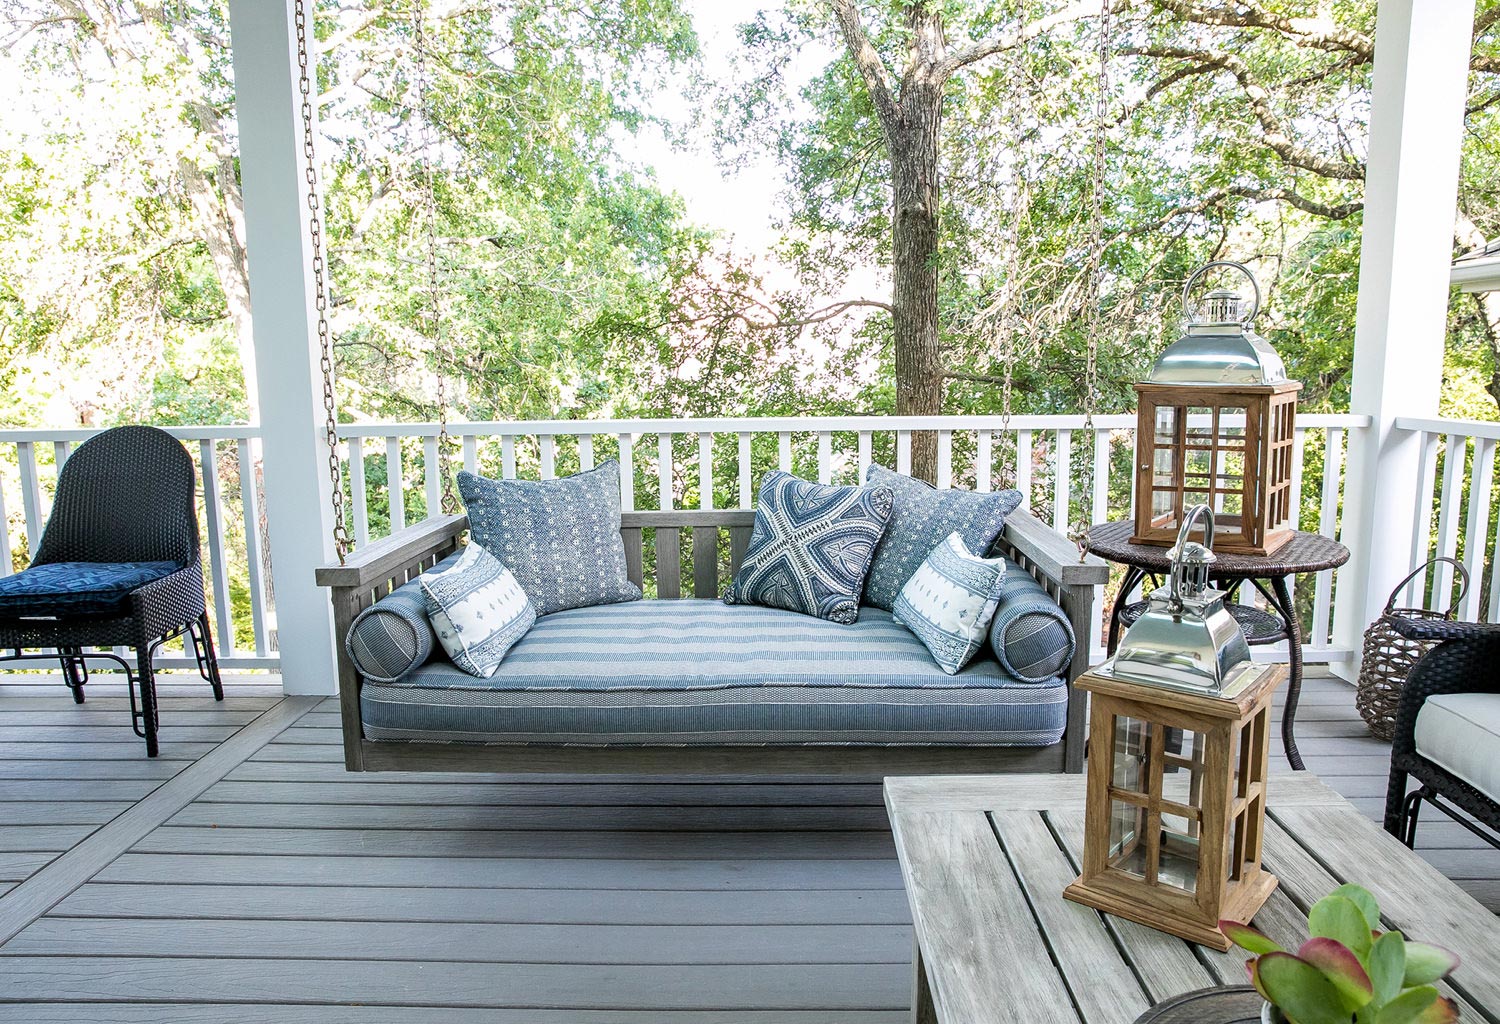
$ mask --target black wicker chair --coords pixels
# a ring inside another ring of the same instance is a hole
[[[1500,803],[1419,752],[1415,736],[1418,715],[1427,700],[1436,695],[1470,693],[1500,694],[1500,624],[1458,622],[1436,619],[1396,619],[1392,628],[1412,639],[1442,641],[1418,661],[1404,685],[1396,719],[1384,821],[1385,829],[1410,846],[1414,845],[1421,803],[1427,802],[1493,845],[1500,846]],[[1410,778],[1419,784],[1408,792]]]
[[[51,515],[30,568],[0,581],[0,648],[12,651],[0,661],[58,661],[76,702],[83,703],[89,659],[111,660],[126,670],[134,731],[145,739],[148,757],[158,755],[158,709],[152,656],[169,639],[189,635],[200,673],[211,685],[216,700],[222,700],[222,686],[206,608],[195,504],[195,469],[182,443],[155,427],[129,426],[108,430],[81,444],[62,467]],[[134,664],[108,648],[133,647]]]

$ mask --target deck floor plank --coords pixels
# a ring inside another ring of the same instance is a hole
[[[907,1020],[911,926],[877,781],[849,780],[382,774],[343,772],[335,701],[304,702],[296,718],[226,759],[221,751],[279,700],[251,684],[218,706],[184,680],[164,700],[163,758],[148,762],[129,730],[122,688],[94,687],[86,706],[33,684],[0,686],[0,919],[36,876],[51,878],[147,805],[155,815],[61,883],[0,951],[0,1023],[77,1021],[380,1024],[888,1024]],[[1364,732],[1348,688],[1329,679],[1307,680],[1298,735],[1309,766],[1371,818],[1382,812],[1388,747]],[[1424,823],[1418,852],[1493,909],[1500,907],[1500,855],[1440,817]],[[1040,901],[1071,864],[1034,862],[1019,846],[1015,852]],[[194,771],[191,798],[165,801],[154,794]],[[1208,960],[1165,966],[1207,983]],[[1130,943],[1133,925],[1113,923],[1109,941]],[[196,767],[219,750],[210,779]]]

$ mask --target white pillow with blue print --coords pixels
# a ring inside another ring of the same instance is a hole
[[[419,577],[430,621],[438,641],[455,665],[467,673],[484,679],[493,675],[509,649],[527,633],[536,620],[536,610],[510,570],[478,544],[469,543],[456,563],[444,570],[428,572]]]
[[[986,641],[988,628],[997,608],[1005,574],[1005,558],[983,558],[973,554],[957,531],[940,542],[900,590],[892,608],[893,619],[904,624],[923,642],[944,672],[952,676],[962,669]]]

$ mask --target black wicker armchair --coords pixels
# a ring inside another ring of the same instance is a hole
[[[195,470],[190,456],[177,439],[155,427],[131,426],[108,430],[81,444],[62,467],[52,511],[30,568],[0,580],[0,649],[11,650],[0,661],[58,661],[76,702],[83,703],[90,659],[113,661],[126,671],[134,731],[145,739],[148,757],[158,755],[158,716],[152,656],[168,640],[188,634],[201,675],[211,684],[215,699],[222,699],[222,687],[206,607],[195,503]],[[132,647],[135,661],[109,650]]]
[[[1500,847],[1500,808],[1493,785],[1488,792],[1475,785],[1472,766],[1458,765],[1458,760],[1492,764],[1500,754],[1500,746],[1491,747],[1487,739],[1494,734],[1482,726],[1467,726],[1466,735],[1457,735],[1446,726],[1463,720],[1451,701],[1433,703],[1426,724],[1419,729],[1419,716],[1433,698],[1449,695],[1500,695],[1500,624],[1458,622],[1436,619],[1398,619],[1393,628],[1411,639],[1441,641],[1417,662],[1404,685],[1396,720],[1384,822],[1385,828],[1409,846],[1414,845],[1421,803],[1427,802],[1492,844]],[[1492,713],[1495,705],[1486,699],[1481,706]],[[1408,792],[1413,777],[1419,785]]]

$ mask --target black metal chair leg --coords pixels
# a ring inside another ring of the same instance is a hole
[[[152,644],[142,642],[137,648],[137,669],[135,683],[139,692],[140,702],[139,711],[132,707],[133,723],[137,733],[145,739],[148,757],[157,757],[159,750],[157,732],[159,724],[152,661]]]
[[[1401,839],[1408,848],[1414,848],[1421,806],[1424,794],[1423,789],[1419,788],[1408,795],[1402,807],[1403,825]]]
[[[84,686],[88,678],[87,664],[79,648],[64,648],[59,651],[59,660],[62,670],[64,683],[72,694],[75,704],[85,704]]]
[[[208,615],[206,610],[199,618],[195,627],[190,627],[190,632],[194,645],[194,651],[200,673],[205,680],[210,682],[215,701],[223,701],[222,681]]]
[[[1388,777],[1387,793],[1383,821],[1383,826],[1386,831],[1399,839],[1403,837],[1405,830],[1405,818],[1409,773],[1393,766]]]

